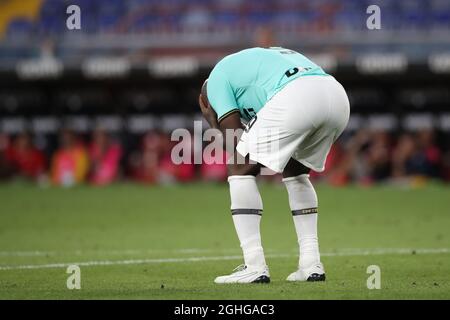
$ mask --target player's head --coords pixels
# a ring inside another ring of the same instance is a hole
[[[206,79],[203,84],[201,88],[201,96],[203,101],[206,105],[210,105],[209,104],[207,93],[207,85],[208,79]]]

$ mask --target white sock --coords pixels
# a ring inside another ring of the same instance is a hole
[[[287,189],[289,197],[289,202],[292,213],[298,239],[300,255],[299,256],[299,268],[307,268],[315,264],[320,263],[320,257],[317,232],[317,225],[318,213],[317,209],[318,205],[317,196],[313,186],[310,181],[308,173],[294,177],[291,177],[283,179]]]
[[[243,253],[246,266],[262,267],[266,265],[264,254],[261,242],[260,229],[260,223],[263,206],[261,197],[258,190],[255,177],[250,175],[240,176],[234,176],[227,178],[230,186],[231,208],[233,220]]]

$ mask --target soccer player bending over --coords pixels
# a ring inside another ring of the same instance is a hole
[[[215,283],[270,283],[270,277],[261,242],[260,226],[263,204],[255,179],[261,168],[266,167],[281,174],[287,190],[300,250],[298,269],[287,277],[287,281],[325,281],[325,271],[320,259],[317,231],[318,205],[317,195],[309,179],[309,170],[323,171],[326,158],[332,145],[346,127],[349,117],[349,101],[343,86],[320,67],[298,52],[283,48],[251,48],[227,56],[218,62],[203,85],[199,100],[201,111],[211,127],[220,129],[225,137],[226,129],[243,129],[242,121],[247,123],[245,130],[239,140],[235,139],[231,142],[236,151],[228,166],[232,217],[244,256],[245,265],[238,267],[235,273],[215,278]]]

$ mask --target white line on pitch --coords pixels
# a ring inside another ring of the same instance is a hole
[[[70,265],[87,266],[99,266],[122,265],[152,264],[157,263],[174,263],[191,262],[212,261],[235,260],[243,259],[241,255],[234,255],[230,256],[198,257],[176,258],[144,259],[116,260],[92,261],[65,263],[42,264],[28,265],[22,265],[0,266],[0,271],[5,270],[35,269],[58,268],[63,268]],[[413,249],[399,248],[387,248],[379,249],[345,249],[341,251],[323,253],[320,255],[329,257],[338,256],[349,256],[372,255],[394,254],[403,255],[416,253],[417,254],[437,254],[442,253],[446,254],[450,253],[450,248]],[[280,258],[293,257],[293,254],[269,254],[266,258]]]
[[[243,258],[237,255],[235,256],[227,256],[205,257],[177,258],[146,259],[140,259],[120,260],[114,261],[114,260],[78,262],[68,263],[40,264],[42,265],[28,265],[6,266],[0,266],[0,270],[34,269],[57,268],[62,268],[66,267],[70,265],[87,266],[98,266],[121,265],[151,264],[154,263],[173,263],[188,262],[211,261],[234,260]],[[291,255],[278,255],[273,257],[288,257]]]
[[[236,253],[240,252],[239,249],[233,248],[212,249],[202,248],[181,248],[179,249],[135,249],[113,250],[93,250],[55,251],[43,251],[39,250],[33,251],[0,251],[0,256],[13,256],[17,257],[40,256],[73,255],[131,255],[142,254],[177,253],[181,254],[202,253]],[[405,248],[374,248],[370,249],[354,248],[342,248],[335,251],[331,251],[330,253],[322,253],[323,256],[332,255],[330,256],[346,255],[351,254],[363,255],[378,254],[376,253],[385,254],[391,253],[398,254],[406,254],[414,252],[419,253],[446,253],[450,252],[450,248],[437,248],[431,249],[427,248],[423,249]],[[276,253],[275,249],[265,249],[265,253]],[[291,252],[297,252],[296,248]]]
[[[240,250],[230,248],[216,249],[188,248],[181,249],[137,249],[115,250],[85,250],[63,251],[42,251],[38,250],[34,251],[0,251],[0,256],[13,256],[18,257],[41,256],[70,255],[81,255],[92,254],[96,255],[100,254],[109,255],[124,255],[147,254],[168,253],[172,253],[189,254],[194,253],[225,252],[233,252],[237,253]]]

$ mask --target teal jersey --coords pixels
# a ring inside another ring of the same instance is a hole
[[[313,75],[327,75],[321,67],[317,65],[300,53],[284,48],[276,47],[274,48],[253,48],[244,50],[228,56],[219,61],[210,74],[207,84],[207,94],[209,102],[217,114],[219,121],[231,113],[239,111],[242,119],[248,121],[258,113],[270,99],[288,83],[296,78]]]

